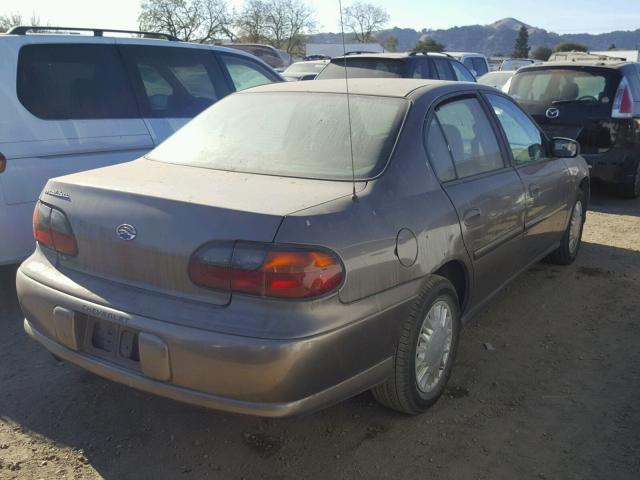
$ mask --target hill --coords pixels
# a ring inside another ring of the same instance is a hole
[[[615,44],[618,48],[635,49],[640,48],[640,29],[633,31],[617,31],[600,34],[568,34],[562,35],[540,28],[528,25],[514,18],[505,18],[488,25],[473,25],[434,30],[424,29],[420,32],[410,28],[402,28],[396,27],[378,32],[377,39],[381,44],[390,36],[396,37],[398,41],[398,50],[410,50],[421,38],[430,37],[445,45],[448,51],[471,51],[491,55],[500,54],[509,55],[512,50],[519,28],[524,25],[529,30],[529,45],[533,48],[540,46],[552,47],[563,41],[572,41],[585,44],[592,50],[606,50],[611,44]],[[341,39],[339,34],[331,33],[322,33],[309,36],[309,41],[316,43],[339,43]]]

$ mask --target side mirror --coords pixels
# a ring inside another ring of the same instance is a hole
[[[578,142],[572,139],[564,138],[560,137],[552,138],[552,153],[553,157],[560,158],[573,158],[579,155],[580,148]]]

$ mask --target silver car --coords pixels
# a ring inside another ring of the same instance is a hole
[[[215,409],[264,416],[287,416],[326,407],[370,388],[384,405],[413,415],[428,409],[441,395],[452,370],[461,326],[515,276],[543,258],[562,264],[572,263],[578,253],[589,196],[588,170],[573,140],[547,138],[515,102],[495,89],[470,83],[393,79],[360,79],[351,81],[348,106],[344,80],[282,83],[250,89],[219,101],[144,158],[128,163],[50,180],[33,214],[38,250],[18,269],[17,284],[26,332],[55,355],[102,376],[148,392]]]

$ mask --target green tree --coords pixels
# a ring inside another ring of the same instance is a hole
[[[554,52],[569,52],[573,51],[584,52],[588,52],[588,48],[586,45],[574,42],[561,42],[554,47]]]
[[[389,36],[384,42],[384,43],[383,47],[388,51],[392,52],[396,52],[397,50],[398,39],[394,36]]]
[[[531,51],[531,58],[543,61],[547,61],[551,55],[553,53],[551,48],[542,46],[544,47],[538,47]]]
[[[613,43],[609,46],[608,50],[611,51],[616,50],[617,48],[615,44],[616,43]]]
[[[519,31],[514,45],[514,49],[512,55],[515,58],[528,58],[530,48],[528,44],[529,36],[526,26],[522,25]]]
[[[411,51],[416,52],[443,52],[446,48],[444,44],[438,42],[431,38],[424,38],[423,40],[419,40]]]

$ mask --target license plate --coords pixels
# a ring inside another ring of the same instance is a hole
[[[88,346],[93,353],[101,356],[118,359],[122,359],[130,361],[139,362],[138,332],[123,327],[114,323],[97,319],[91,317],[88,319],[89,335],[87,339]]]

